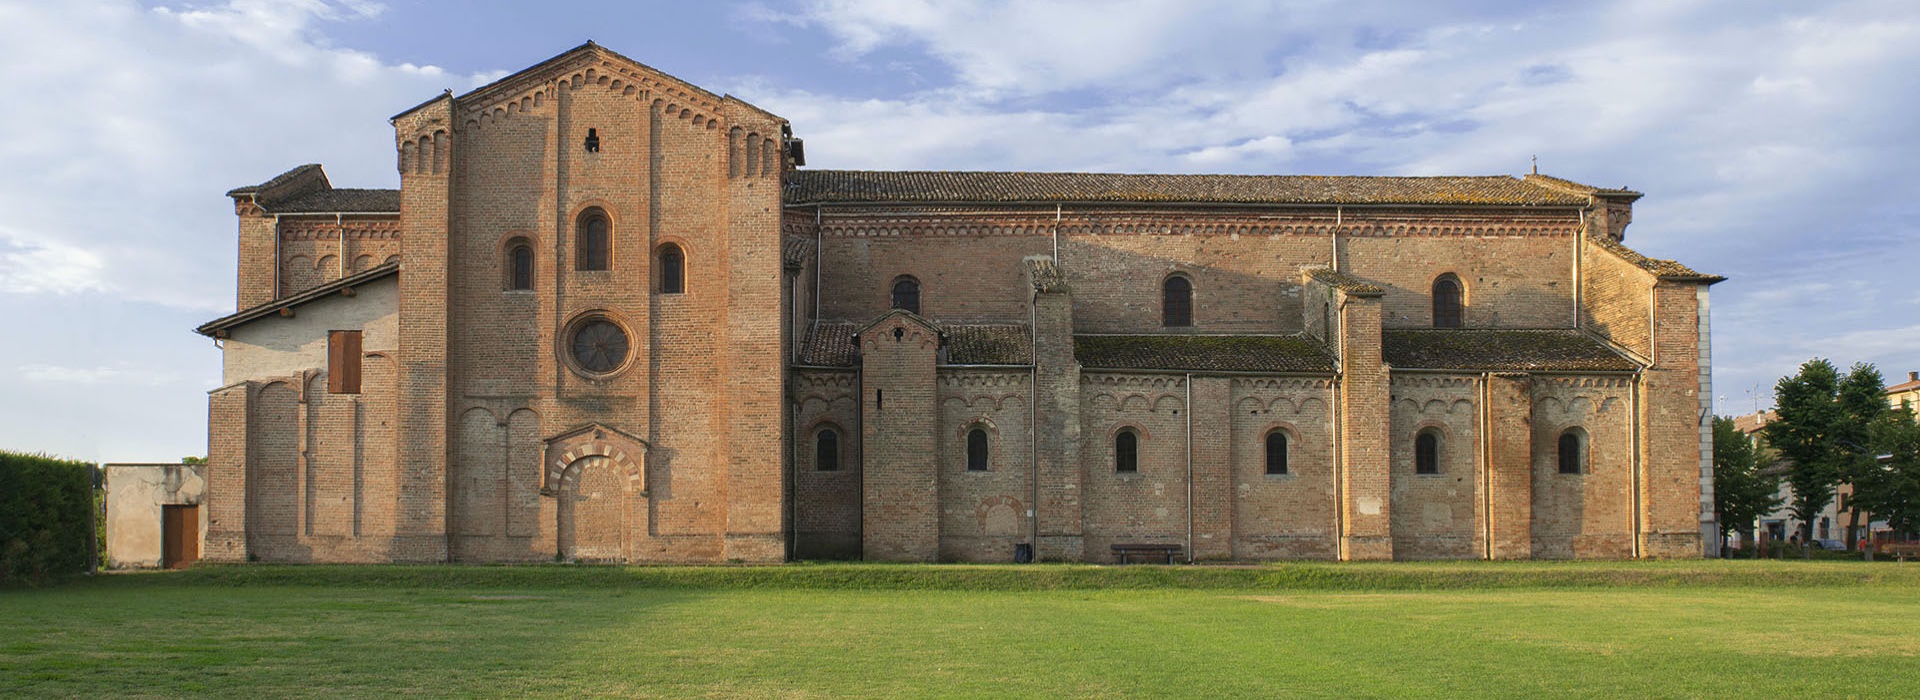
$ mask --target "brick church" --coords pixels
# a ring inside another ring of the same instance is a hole
[[[1712,541],[1707,288],[1721,279],[1622,246],[1637,193],[1544,177],[1329,177],[811,170],[788,122],[735,97],[710,93],[591,43],[462,95],[441,94],[392,118],[399,190],[336,188],[315,164],[230,192],[239,221],[238,312],[199,327],[224,350],[224,385],[209,395],[208,559],[310,562],[461,561],[759,562],[830,558],[900,561],[1113,561],[1117,547],[1172,552],[1179,561],[1699,557]]]

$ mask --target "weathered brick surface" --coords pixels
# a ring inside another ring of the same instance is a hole
[[[1335,525],[1336,483],[1331,405],[1335,399],[1332,379],[1313,377],[1233,378],[1231,475],[1233,479],[1233,559],[1335,559],[1338,545]],[[1286,475],[1268,475],[1265,466],[1267,433],[1278,430],[1288,435],[1289,463]]]
[[[792,557],[1006,562],[1025,543],[1046,560],[1109,561],[1113,543],[1178,543],[1195,559],[1693,556],[1699,551],[1703,283],[1588,236],[1621,236],[1633,193],[1592,193],[1589,207],[1243,205],[782,202],[784,121],[733,98],[709,94],[591,45],[464,96],[434,99],[394,119],[399,213],[272,211],[277,201],[338,201],[318,167],[237,192],[240,306],[249,309],[393,259],[401,261],[397,307],[367,337],[397,336],[391,347],[367,347],[363,393],[330,396],[310,338],[292,338],[307,355],[254,346],[210,399],[208,557],[289,561],[777,561]],[[1463,281],[1467,329],[1583,328],[1649,367],[1642,372],[1448,371],[1387,365],[1381,332],[1432,325],[1431,284],[1445,273]],[[1081,367],[1075,334],[1298,335],[1337,361],[1295,373]],[[1032,366],[948,367],[943,325],[1015,324],[1032,332]],[[625,361],[610,373],[585,372],[570,359],[570,329],[593,317],[614,322],[629,338]],[[832,367],[801,367],[800,339],[818,325],[867,328],[857,352],[828,353]],[[578,270],[581,215],[595,208],[611,221],[608,270]],[[1162,284],[1176,273],[1193,281],[1192,326],[1163,327]],[[1569,427],[1585,431],[1590,465],[1582,475],[1557,473],[1557,436]],[[1444,434],[1440,475],[1413,474],[1413,436],[1429,427]],[[1123,428],[1139,432],[1139,472],[1115,473],[1112,437]],[[918,315],[888,314],[892,282],[908,275],[922,285]],[[663,290],[660,252],[668,244],[685,251],[684,291]],[[840,434],[840,470],[818,470],[813,445],[822,429]],[[532,290],[510,290],[510,251],[533,250]],[[966,434],[988,433],[989,469],[966,470]],[[1288,473],[1266,474],[1266,437],[1287,435]]]
[[[938,341],[936,330],[920,318],[898,311],[863,329],[859,342],[864,362],[862,376],[862,529],[864,558],[883,561],[934,561],[939,555],[938,481],[936,474],[938,420],[936,412],[935,358]]]
[[[1393,549],[1396,559],[1453,559],[1478,557],[1484,552],[1477,514],[1484,502],[1481,485],[1483,456],[1477,383],[1474,378],[1450,375],[1422,374],[1393,377],[1391,384],[1391,431],[1389,435]],[[1418,433],[1433,430],[1438,436],[1438,474],[1416,474],[1414,445]]]
[[[1539,535],[1533,524],[1536,514],[1552,515],[1536,507],[1535,485],[1545,483],[1536,458],[1537,432],[1531,425],[1556,417],[1538,415],[1556,404],[1535,400],[1535,382],[1526,376],[1504,375],[1483,375],[1479,383],[1484,429],[1482,436],[1485,451],[1484,484],[1486,492],[1485,504],[1480,511],[1484,525],[1482,538],[1491,559],[1526,559],[1535,555],[1535,544]],[[1631,494],[1623,488],[1616,495]]]
[[[1333,322],[1340,349],[1339,424],[1340,476],[1342,537],[1341,558],[1349,560],[1393,559],[1392,496],[1392,437],[1380,428],[1390,425],[1390,376],[1380,357],[1381,306],[1377,298],[1343,295]]]
[[[1537,558],[1621,558],[1633,555],[1632,444],[1632,381],[1630,377],[1539,377],[1533,382],[1532,459],[1532,503],[1533,555]],[[1559,472],[1558,447],[1560,436],[1570,428],[1585,432],[1582,474],[1563,474]]]
[[[790,386],[794,415],[793,468],[794,557],[804,559],[856,559],[860,557],[862,461],[859,396],[856,390],[857,373],[850,371],[795,370]],[[823,430],[834,430],[839,436],[839,469],[824,472],[816,461],[816,441]]]
[[[1031,541],[1030,521],[1026,513],[1032,501],[1033,450],[1031,381],[1027,372],[974,369],[944,369],[939,371],[938,419],[936,446],[940,519],[940,559],[950,561],[1012,562],[1015,544]],[[975,428],[987,433],[988,457],[986,471],[968,471],[966,437]]]

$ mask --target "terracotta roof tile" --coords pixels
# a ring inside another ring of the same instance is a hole
[[[1589,236],[1590,240],[1600,247],[1618,256],[1627,262],[1654,274],[1659,278],[1686,281],[1698,281],[1712,283],[1724,281],[1724,277],[1702,273],[1676,261],[1651,258],[1629,248],[1607,236]]]
[[[852,338],[861,325],[854,323],[833,323],[823,322],[812,325],[802,344],[798,361],[800,365],[823,367],[852,367],[857,365],[857,349]]]
[[[292,197],[284,201],[272,203],[267,209],[272,213],[389,213],[398,212],[400,207],[400,191],[395,189],[329,189],[314,191]]]
[[[791,175],[786,194],[787,203],[842,202],[1173,202],[1240,204],[1423,204],[1580,206],[1588,199],[1576,193],[1507,176],[1412,177],[1124,174],[1041,172],[886,171],[798,170]]]
[[[947,349],[947,363],[955,365],[1026,365],[1032,363],[1031,334],[1027,326],[1014,324],[998,325],[943,325]]]
[[[1324,267],[1308,268],[1307,275],[1329,286],[1343,291],[1354,296],[1368,296],[1375,297],[1384,295],[1385,288],[1365,282],[1346,274]]]
[[[1393,368],[1486,371],[1632,371],[1640,368],[1636,363],[1580,331],[1571,329],[1518,330],[1473,329],[1384,330],[1382,351],[1384,360]]]
[[[1317,340],[1300,336],[1120,335],[1075,335],[1075,357],[1088,369],[1138,369],[1247,372],[1333,372],[1333,361]]]
[[[401,263],[394,262],[385,264],[302,291],[298,293],[270,301],[206,323],[196,328],[196,333],[212,337],[218,332],[228,330],[274,314],[283,309],[296,308],[310,302],[329,297],[340,290],[355,287],[399,273]]]
[[[267,181],[256,185],[239,187],[230,190],[226,195],[231,196],[246,194],[254,194],[274,187],[283,184],[312,170],[321,168],[321,164],[311,163],[295,167],[274,177]]]

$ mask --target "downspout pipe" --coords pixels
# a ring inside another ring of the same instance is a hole
[[[1194,531],[1195,527],[1193,487],[1194,477],[1193,446],[1193,413],[1191,383],[1193,374],[1185,373],[1184,380],[1186,423],[1186,503],[1187,526],[1186,539],[1186,559],[1188,564],[1194,563]]]
[[[1642,547],[1643,527],[1642,483],[1643,441],[1641,395],[1645,372],[1635,372],[1630,394],[1630,413],[1632,417],[1630,427],[1632,449],[1631,454],[1631,491],[1632,495],[1631,550],[1633,558],[1639,559],[1644,556]]]
[[[1056,217],[1051,231],[1052,245],[1052,254],[1055,265],[1059,266],[1060,262],[1059,247],[1059,229],[1063,216],[1063,212],[1062,205],[1056,204]]]
[[[1035,290],[1030,297],[1030,367],[1030,397],[1029,401],[1030,415],[1029,421],[1030,441],[1030,497],[1028,513],[1030,523],[1031,563],[1038,563],[1041,559],[1039,544],[1039,528],[1038,519],[1040,466],[1038,460],[1037,425],[1040,416],[1037,398],[1038,372],[1039,357],[1034,348],[1038,348],[1037,307],[1039,291]]]
[[[1480,444],[1480,460],[1481,464],[1480,487],[1484,517],[1483,530],[1485,560],[1496,559],[1496,551],[1492,487],[1492,449],[1490,432],[1491,420],[1491,372],[1482,372],[1480,384],[1480,403],[1478,436]]]
[[[1340,272],[1339,243],[1339,233],[1343,223],[1343,207],[1336,207],[1336,221],[1332,230],[1331,241],[1331,269],[1335,272]]]

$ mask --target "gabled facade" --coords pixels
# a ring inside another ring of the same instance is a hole
[[[1168,544],[1199,560],[1698,556],[1711,526],[1706,290],[1717,278],[1636,254],[1621,244],[1636,192],[1592,188],[1545,176],[1414,178],[838,171],[805,169],[787,122],[732,97],[711,94],[590,43],[465,95],[434,98],[393,118],[400,190],[336,190],[315,165],[231,193],[241,220],[239,312],[198,329],[223,341],[227,378],[210,399],[208,559],[295,561],[780,561],[792,558],[1007,561],[1025,547],[1044,560],[1111,561],[1113,545]]]

